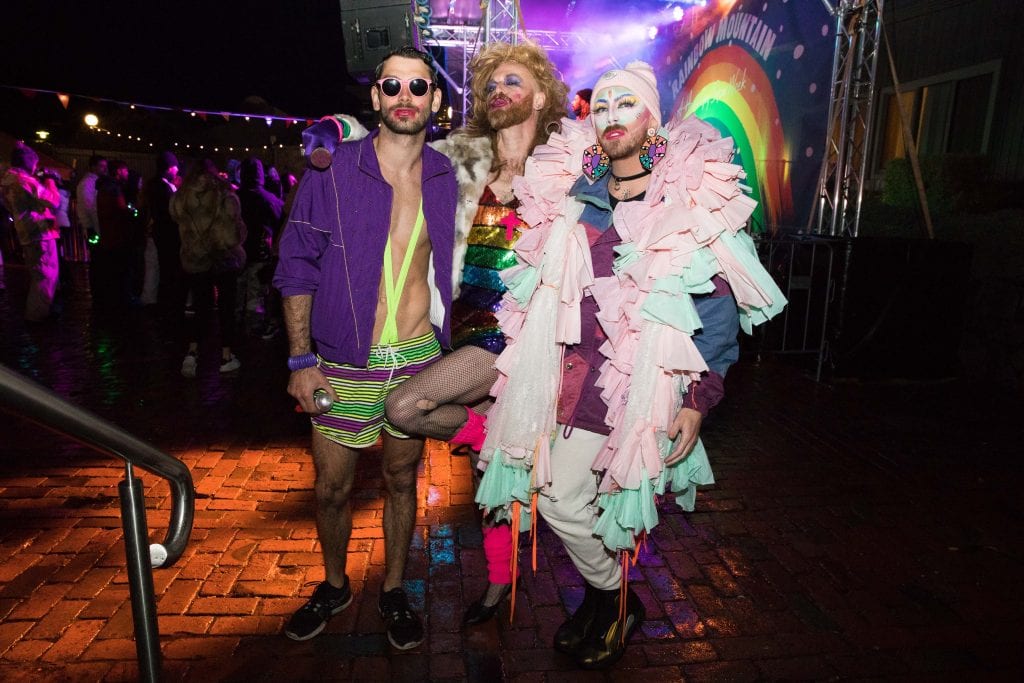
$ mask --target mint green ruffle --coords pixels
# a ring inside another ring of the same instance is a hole
[[[634,243],[621,243],[613,247],[613,250],[617,255],[612,264],[613,271],[617,276],[634,263],[641,258]]]
[[[666,491],[677,494],[675,500],[676,504],[685,511],[690,512],[694,511],[697,486],[713,484],[715,480],[702,440],[698,439],[690,455],[682,461],[663,469],[655,486],[655,492],[659,495],[664,495]]]
[[[744,230],[733,234],[728,231],[724,231],[719,238],[729,249],[772,302],[766,308],[752,308],[748,310],[740,309],[740,325],[744,332],[751,335],[753,326],[766,322],[783,310],[786,303],[785,297],[771,276],[760,263],[753,240]]]
[[[669,326],[691,335],[702,326],[700,319],[690,295],[682,291],[674,294],[660,291],[652,291],[645,298],[640,311],[643,318]]]
[[[504,283],[510,293],[521,306],[525,306],[532,296],[538,285],[540,280],[540,270],[532,266],[527,266],[518,271],[511,274],[507,271],[503,275]]]
[[[667,492],[676,493],[675,502],[684,510],[690,512],[694,509],[697,486],[713,484],[714,478],[703,442],[699,438],[691,454],[682,461],[663,469],[657,480],[652,482],[644,469],[641,473],[641,485],[636,489],[626,489],[613,493],[600,494],[599,505],[602,511],[593,532],[602,538],[604,545],[612,551],[627,550],[631,551],[635,548],[636,538],[641,531],[649,533],[658,523],[657,509],[654,499],[655,495],[663,495]],[[663,457],[672,450],[673,442],[661,435],[659,439]]]
[[[685,290],[691,294],[706,294],[714,291],[715,287],[711,280],[718,273],[719,267],[717,259],[712,251],[706,246],[700,248],[691,255],[690,263],[682,269],[681,276]]]
[[[644,468],[641,472],[641,483],[639,488],[622,490],[615,493],[607,493],[599,495],[599,505],[602,511],[594,528],[594,534],[601,537],[605,546],[614,552],[621,550],[632,551],[635,547],[635,539],[640,531],[650,532],[658,522],[658,515],[654,500],[654,490],[647,472]]]
[[[531,516],[529,508],[532,494],[531,481],[531,470],[506,464],[500,450],[496,450],[484,473],[477,491],[475,502],[483,508],[493,511],[497,521],[511,521],[511,505],[515,500],[523,503],[521,509],[520,528],[524,530],[529,529]]]

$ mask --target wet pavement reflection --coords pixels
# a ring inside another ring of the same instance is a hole
[[[166,678],[198,680],[794,680],[887,678],[897,680],[1019,680],[1024,674],[1024,556],[1020,400],[960,381],[815,383],[799,365],[745,357],[729,374],[727,398],[703,429],[718,483],[700,492],[695,513],[685,515],[663,502],[661,522],[630,571],[630,582],[645,604],[648,618],[613,673],[582,676],[549,645],[556,628],[582,598],[582,582],[551,532],[541,524],[536,575],[524,563],[514,620],[503,607],[497,620],[464,631],[461,614],[485,587],[486,575],[468,460],[430,443],[420,473],[418,518],[405,582],[412,605],[423,614],[429,636],[422,646],[400,654],[388,646],[375,604],[383,573],[381,474],[373,449],[360,461],[348,571],[357,599],[314,640],[294,643],[280,634],[285,620],[324,575],[315,533],[308,423],[286,394],[285,338],[246,337],[238,347],[239,371],[218,373],[218,347],[204,347],[195,380],[180,376],[183,340],[150,308],[93,314],[83,268],[76,269],[61,318],[31,326],[20,319],[24,271],[7,264],[7,292],[0,295],[0,362],[183,460],[194,474],[197,491],[196,525],[188,550],[174,567],[154,571]],[[117,460],[0,411],[0,679],[20,680],[136,680],[137,673],[116,487],[124,469]],[[147,514],[153,539],[162,535],[170,510],[166,485],[146,474]]]

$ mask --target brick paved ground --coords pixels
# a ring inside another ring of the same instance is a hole
[[[456,680],[497,681],[865,679],[930,680],[1020,680],[1024,673],[1024,602],[1019,403],[1012,404],[963,383],[817,385],[789,365],[745,359],[729,376],[730,395],[704,431],[719,482],[699,495],[697,512],[686,516],[669,507],[630,578],[647,607],[648,621],[614,672],[581,673],[548,646],[567,604],[581,600],[581,582],[549,532],[542,530],[537,575],[525,572],[515,618],[462,631],[459,617],[485,584],[485,573],[467,462],[435,443],[425,459],[419,484],[420,507],[406,583],[426,618],[429,636],[420,648],[401,654],[389,649],[375,607],[382,571],[380,479],[372,451],[361,466],[349,571],[358,599],[315,640],[299,644],[279,635],[284,621],[323,575],[313,525],[308,426],[284,393],[283,341],[250,340],[240,348],[241,372],[219,377],[213,356],[202,360],[199,379],[188,381],[179,376],[180,348],[163,337],[147,312],[94,319],[84,298],[73,298],[61,323],[28,328],[19,319],[21,272],[8,265],[9,294],[0,296],[0,360],[182,459],[193,472],[198,494],[195,527],[187,552],[174,567],[154,571],[162,648],[168,680]],[[0,680],[132,680],[137,676],[116,486],[124,471],[115,460],[0,412]],[[167,486],[146,474],[148,517],[154,540],[162,536],[168,513]]]

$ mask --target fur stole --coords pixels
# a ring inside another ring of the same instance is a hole
[[[456,173],[459,194],[456,212],[454,250],[452,265],[453,281],[453,300],[459,296],[463,265],[468,246],[468,237],[477,211],[479,199],[485,189],[492,165],[493,155],[490,139],[486,137],[474,137],[461,132],[454,132],[445,139],[430,143],[431,147],[447,156],[451,161]]]

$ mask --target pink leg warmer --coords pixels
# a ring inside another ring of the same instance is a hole
[[[483,526],[482,530],[483,534],[483,546],[488,567],[488,579],[491,584],[512,584],[511,562],[513,542],[510,525],[503,523],[492,527]]]
[[[486,434],[486,416],[477,413],[466,406],[467,420],[457,433],[450,438],[449,442],[455,444],[468,444],[474,450],[479,452],[483,446]]]

